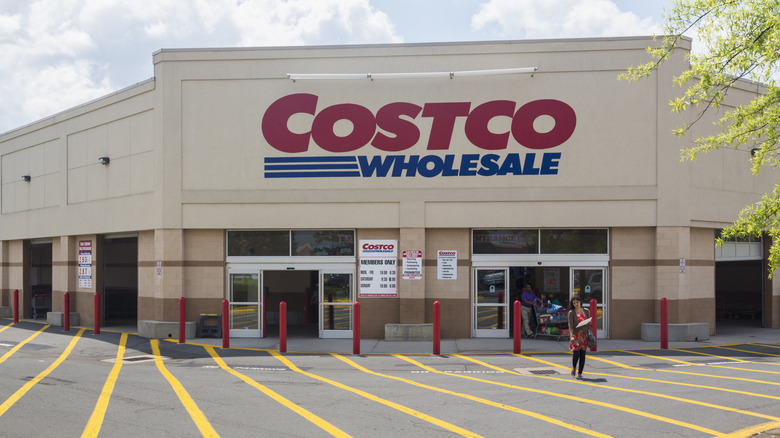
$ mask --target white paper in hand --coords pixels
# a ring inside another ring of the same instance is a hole
[[[591,323],[592,317],[590,318],[588,318],[580,322],[576,327],[577,328],[587,325]]]

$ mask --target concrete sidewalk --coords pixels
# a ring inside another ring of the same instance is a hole
[[[717,334],[709,339],[695,342],[669,342],[669,348],[684,348],[743,343],[762,343],[780,346],[780,329],[770,329],[732,325],[720,325]],[[512,353],[514,343],[513,339],[469,338],[465,339],[442,339],[440,343],[440,354],[467,353]],[[353,350],[353,339],[334,339],[300,338],[296,337],[287,339],[287,353],[340,353],[351,354]],[[360,354],[386,354],[390,353],[409,354],[432,354],[433,342],[404,342],[363,339],[360,346]],[[522,338],[520,351],[524,354],[556,352],[568,353],[568,338],[558,341],[551,337],[541,337],[537,339]],[[598,339],[597,351],[656,349],[660,348],[660,342],[647,342],[640,340]],[[279,350],[279,337],[268,338],[230,338],[230,347],[267,350]],[[189,338],[186,343],[222,346],[222,340],[215,338]]]

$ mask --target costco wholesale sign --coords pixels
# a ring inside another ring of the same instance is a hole
[[[318,109],[319,96],[313,94],[299,93],[281,97],[270,105],[264,113],[261,126],[264,138],[272,148],[286,155],[264,158],[264,178],[351,177],[421,177],[523,175],[556,175],[562,156],[560,152],[548,151],[568,141],[576,127],[576,114],[569,105],[559,100],[543,99],[522,103],[506,100],[497,100],[476,104],[469,102],[429,102],[422,105],[406,102],[389,102],[374,113],[366,107],[346,102]],[[456,124],[460,120],[464,120],[464,134],[477,153],[457,155],[451,154],[404,155],[398,153],[408,150],[422,140],[429,152],[449,151]],[[500,117],[509,118],[512,126],[508,132],[494,133],[488,127],[490,121]],[[310,126],[306,132],[292,132],[287,125],[292,117],[310,119]],[[553,119],[554,127],[547,132],[537,132],[533,123],[542,115]],[[346,120],[352,124],[352,131],[343,137],[336,133],[336,123]],[[423,119],[430,119],[430,133],[423,139],[418,123]],[[377,155],[351,154],[369,147],[389,154]],[[328,155],[298,155],[309,151],[311,142]],[[509,139],[530,151],[523,153],[497,153],[516,148]]]

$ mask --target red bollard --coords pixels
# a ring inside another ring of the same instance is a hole
[[[598,311],[596,298],[592,298],[590,301],[590,305],[591,325],[591,330],[593,334],[596,341],[593,348],[591,348],[591,351],[597,351],[598,340],[597,331]]]
[[[666,298],[661,298],[661,314],[660,331],[660,335],[661,349],[668,349],[668,306]]]
[[[279,320],[279,353],[287,353],[287,305],[285,301],[280,301]]]
[[[179,343],[181,344],[185,343],[185,298],[180,296],[179,303]]]
[[[69,331],[70,329],[70,316],[69,318],[70,311],[69,296],[69,292],[65,292],[64,295],[64,331]]]
[[[353,355],[360,355],[360,303],[355,301],[353,308]]]
[[[438,356],[440,353],[440,301],[435,301],[433,305],[433,354]]]
[[[517,299],[514,304],[513,331],[514,345],[513,354],[521,354],[521,302]]]
[[[13,293],[13,321],[15,324],[19,322],[19,293],[18,289],[15,289]]]
[[[96,292],[94,296],[94,335],[100,335],[100,298],[99,293]]]
[[[230,338],[229,331],[230,324],[229,323],[230,314],[229,313],[229,303],[226,298],[222,303],[222,349],[229,349],[230,345],[229,338]]]

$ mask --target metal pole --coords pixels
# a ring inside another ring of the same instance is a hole
[[[100,314],[101,316],[100,307],[100,295],[96,292],[94,295],[94,334],[99,336],[100,332]]]
[[[514,326],[513,328],[514,348],[513,350],[514,354],[521,354],[521,304],[519,300],[516,300],[513,305],[514,305],[514,313],[513,322]]]
[[[660,337],[661,349],[668,349],[668,306],[666,298],[661,298],[661,314],[660,333]]]
[[[279,343],[279,353],[287,353],[287,305],[285,301],[280,301],[279,330],[279,334],[280,338]]]
[[[179,303],[179,343],[182,344],[186,342],[185,327],[185,298],[180,296]]]
[[[69,331],[70,329],[70,315],[69,292],[65,292],[64,295],[64,331]]]
[[[222,315],[221,319],[222,329],[222,349],[230,349],[229,334],[229,303],[226,298],[222,303]]]
[[[358,355],[360,354],[360,303],[355,301],[353,308],[353,354]]]
[[[435,300],[434,304],[433,327],[433,355],[440,355],[440,302]]]

